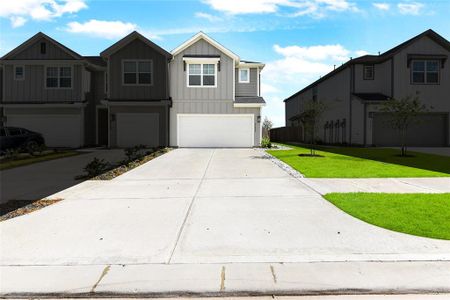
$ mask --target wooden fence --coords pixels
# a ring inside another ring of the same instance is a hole
[[[301,126],[297,126],[299,127],[286,127],[274,128],[270,130],[270,140],[273,142],[303,142],[303,130]]]

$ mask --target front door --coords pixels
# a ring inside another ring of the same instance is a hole
[[[105,146],[109,145],[108,144],[108,109],[106,108],[99,108],[97,112],[97,127],[98,141],[98,145]]]

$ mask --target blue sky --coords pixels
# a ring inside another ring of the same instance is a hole
[[[370,0],[361,1],[339,0],[205,0],[199,1],[107,0],[0,0],[0,55],[5,54],[40,30],[82,55],[96,55],[132,30],[137,30],[167,50],[171,50],[200,30],[205,32],[244,59],[265,62],[266,66],[263,72],[262,85],[263,95],[268,103],[263,112],[278,126],[284,125],[284,105],[282,100],[318,78],[350,58],[365,54],[383,52],[409,38],[430,28],[450,40],[450,1],[400,0],[396,1]]]

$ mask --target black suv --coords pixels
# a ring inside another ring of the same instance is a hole
[[[45,141],[43,137],[40,133],[34,132],[23,128],[15,127],[0,127],[0,151],[3,152],[8,149],[13,149],[17,148],[26,149],[33,149],[41,145],[45,145]]]

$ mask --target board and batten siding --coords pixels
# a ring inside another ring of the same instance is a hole
[[[111,56],[109,60],[109,79],[110,99],[137,100],[153,100],[168,99],[168,63],[167,58],[140,40],[136,39],[113,54]],[[153,80],[152,85],[123,85],[123,81],[122,64],[124,60],[152,60],[153,70]]]
[[[257,96],[258,94],[258,69],[256,68],[250,68],[250,82],[248,83],[240,83],[239,80],[239,70],[237,67],[235,70],[236,96]]]
[[[174,57],[170,64],[170,78],[171,82],[170,87],[170,94],[174,101],[207,100],[205,101],[216,100],[229,100],[233,101],[233,81],[234,63],[232,59],[210,44],[203,40],[200,40],[195,43]],[[191,87],[187,87],[187,70],[184,70],[183,55],[220,55],[220,70],[217,71],[217,87],[205,88]]]
[[[19,60],[74,60],[74,57],[69,54],[53,44],[54,43],[42,38],[37,41],[22,51],[18,53],[14,56],[14,59]],[[46,50],[45,54],[41,54],[41,45],[42,41],[46,43]]]
[[[45,73],[45,62],[41,65],[24,65],[25,69],[25,80],[14,80],[14,65],[10,64],[4,65],[4,77],[5,87],[9,87],[4,90],[4,102],[46,102],[83,101],[84,97],[82,90],[82,65],[72,65],[72,88],[57,89],[53,88],[45,88],[45,82],[46,78]],[[59,65],[53,64],[50,66],[71,66],[66,64]]]

